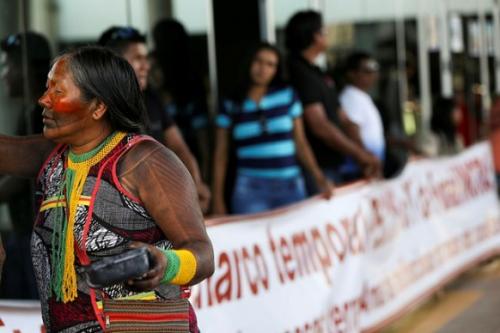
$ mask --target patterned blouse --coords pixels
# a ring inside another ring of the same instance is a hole
[[[127,192],[119,182],[116,170],[117,163],[120,157],[138,142],[151,139],[148,137],[129,133],[99,162],[90,169],[77,209],[75,225],[74,229],[78,296],[74,301],[65,303],[57,300],[51,289],[51,255],[52,231],[55,223],[60,223],[57,218],[56,208],[59,201],[64,202],[64,198],[57,197],[67,163],[68,146],[60,145],[55,148],[40,171],[37,181],[36,199],[39,213],[36,219],[32,239],[32,253],[34,268],[41,299],[43,321],[48,332],[101,332],[102,328],[96,318],[98,309],[97,302],[104,296],[114,299],[131,296],[138,293],[129,290],[125,284],[118,284],[93,293],[78,270],[82,265],[82,258],[86,257],[92,261],[122,252],[126,249],[131,241],[141,241],[165,249],[171,248],[172,244],[166,238],[139,200]],[[181,290],[179,286],[169,285],[162,285],[153,291],[157,299],[173,299],[181,297]],[[84,250],[82,240],[86,224],[89,229]],[[87,219],[90,209],[92,209],[91,219]]]

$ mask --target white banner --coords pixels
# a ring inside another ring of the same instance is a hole
[[[317,198],[289,208],[262,215],[210,221],[209,233],[215,248],[216,271],[213,276],[194,289],[192,299],[203,332],[284,332],[353,332],[378,330],[471,265],[500,251],[500,231],[499,212],[490,147],[486,144],[480,144],[455,157],[435,160],[422,160],[410,163],[401,176],[394,180],[370,184],[360,184],[338,190],[335,196],[328,201]]]
[[[375,331],[386,325],[472,265],[500,252],[500,223],[490,146],[483,142],[452,158],[411,162],[401,176],[394,180],[370,184],[360,183],[338,190],[331,200],[315,198],[285,209],[253,216],[210,220],[208,231],[214,245],[216,270],[212,277],[194,288],[191,299],[197,312],[200,327],[203,333],[234,333],[277,332],[282,333]],[[27,310],[14,303],[0,304],[0,332],[41,332],[39,309],[31,307]]]
[[[4,333],[45,333],[45,329],[44,329],[41,316],[40,303],[37,301],[9,300],[0,300],[0,332]]]

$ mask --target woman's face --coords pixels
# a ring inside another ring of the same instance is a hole
[[[80,135],[82,130],[93,124],[91,103],[84,102],[81,97],[81,92],[74,81],[72,74],[69,69],[67,59],[61,57],[53,66],[48,75],[46,91],[39,100],[39,104],[43,107],[42,117],[44,126],[43,131],[45,137],[53,141],[70,143],[70,138]]]
[[[263,49],[257,53],[251,65],[250,71],[250,75],[253,85],[261,85],[268,86],[276,74],[279,60],[277,54],[271,50]]]

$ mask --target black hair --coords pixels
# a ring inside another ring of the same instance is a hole
[[[444,134],[446,140],[450,143],[454,143],[456,135],[456,127],[452,119],[452,114],[455,108],[455,104],[453,98],[438,97],[434,103],[432,112],[431,121],[431,129],[434,133],[439,134]]]
[[[101,46],[109,48],[120,55],[124,53],[131,43],[146,43],[146,36],[142,34],[136,29],[132,27],[126,26],[112,26],[103,32],[99,38],[97,44]]]
[[[146,117],[146,113],[142,94],[134,70],[127,61],[110,50],[106,48],[94,46],[86,46],[62,55],[59,59],[63,58],[68,60],[68,67],[76,84],[82,92],[82,98],[86,101],[90,101],[96,98],[107,106],[107,117],[113,129],[126,132],[139,133],[144,132]]]
[[[362,51],[357,51],[353,52],[346,58],[345,63],[345,68],[346,72],[355,71],[360,69],[362,62],[368,60],[373,59],[373,57],[368,52]]]
[[[194,69],[191,54],[191,49],[188,35],[183,25],[175,19],[169,18],[164,18],[157,22],[153,29],[153,37],[155,45],[155,49],[152,54],[161,71],[162,77],[161,88],[172,96],[174,102],[180,106],[184,106],[193,100],[204,101],[205,97],[205,90],[200,76]]]
[[[293,15],[291,19],[288,22],[285,29],[285,44],[290,53],[298,54],[313,44],[314,39],[314,35],[320,31],[323,25],[321,14],[317,11],[310,10],[306,11],[300,11]]]
[[[244,101],[248,95],[248,92],[252,84],[252,79],[250,73],[251,67],[258,53],[264,50],[268,50],[274,52],[278,59],[278,61],[275,75],[269,84],[269,87],[282,87],[285,83],[283,65],[281,53],[274,45],[266,42],[261,42],[250,48],[242,64],[240,67],[239,78],[235,86],[236,87],[231,97],[235,101],[240,103]]]

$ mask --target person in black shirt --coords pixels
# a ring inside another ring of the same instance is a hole
[[[203,175],[208,176],[210,154],[209,143],[209,121],[206,90],[203,81],[202,76],[196,67],[191,39],[182,23],[172,18],[163,18],[154,25],[152,32],[154,48],[150,54],[152,66],[150,78],[150,83],[159,94],[181,132],[186,143],[198,161]]]
[[[148,75],[151,67],[149,62],[145,36],[139,33],[135,28],[129,27],[120,27],[116,26],[110,28],[103,32],[98,41],[99,45],[104,46],[112,50],[124,58],[130,63],[136,74],[140,86],[144,93],[145,100],[149,121],[149,134],[174,152],[184,164],[192,176],[197,188],[200,203],[203,213],[207,211],[209,204],[211,195],[207,185],[202,181],[198,164],[195,158],[186,144],[180,131],[171,117],[165,109],[163,102],[156,92],[148,87]]]
[[[342,161],[344,155],[351,156],[361,165],[366,176],[370,177],[379,176],[381,166],[379,160],[345,135],[338,127],[343,126],[348,127],[352,125],[340,107],[333,80],[326,75],[321,69],[314,64],[315,59],[326,50],[326,38],[320,13],[313,11],[303,11],[297,13],[288,21],[285,32],[286,36],[286,46],[289,53],[288,66],[291,82],[297,91],[304,107],[304,119],[307,137],[316,155],[318,162],[327,176],[337,183],[342,181],[338,172],[338,168]]]
[[[40,134],[43,130],[42,115],[42,109],[37,102],[45,90],[46,78],[49,71],[51,59],[51,52],[49,42],[44,36],[34,32],[26,32],[7,36],[0,43],[2,70],[2,78],[8,96],[13,99],[23,99],[23,111],[16,120],[17,124],[15,135]],[[5,269],[0,294],[2,298],[19,299],[34,299],[39,298],[31,262],[30,242],[32,226],[34,217],[33,194],[29,180],[4,175],[0,177],[0,202],[7,203],[13,227],[12,232],[4,233],[4,244],[6,248],[6,256]],[[28,77],[24,78],[24,70],[27,70]],[[25,58],[26,63],[22,64]]]

